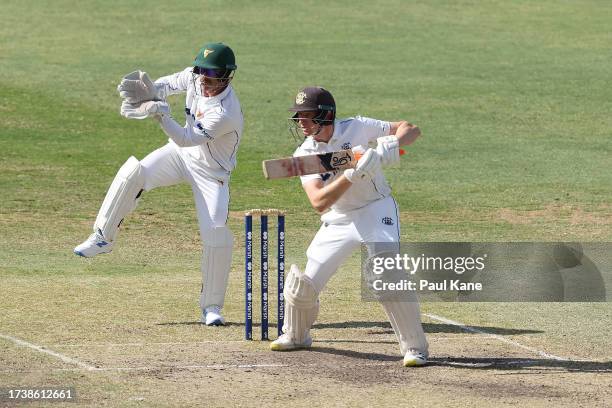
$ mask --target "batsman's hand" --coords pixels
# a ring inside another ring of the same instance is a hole
[[[130,104],[137,104],[146,101],[161,100],[154,83],[152,82],[147,73],[137,70],[125,76],[117,87],[117,89],[121,97]]]
[[[367,149],[366,151],[358,161],[355,169],[346,169],[343,174],[352,184],[359,180],[371,179],[375,176],[377,171],[379,171],[381,164],[380,157],[374,149]]]
[[[170,108],[166,102],[156,101],[149,101],[137,104],[132,104],[124,100],[121,106],[121,115],[129,119],[145,119],[150,117],[158,119],[164,116],[170,114]]]
[[[380,158],[381,164],[382,166],[386,166],[393,165],[399,163],[400,159],[399,139],[395,136],[392,135],[390,136],[381,137],[377,139],[377,143],[376,152]]]

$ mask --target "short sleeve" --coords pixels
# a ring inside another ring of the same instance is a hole
[[[371,141],[381,137],[389,135],[390,127],[390,123],[386,121],[382,121],[370,118],[364,117],[357,117],[356,119],[361,123],[362,129],[368,140]]]
[[[311,175],[306,175],[300,176],[301,184],[304,185],[309,182],[315,180],[323,180],[323,179],[320,174],[309,174]]]
[[[301,184],[303,185],[313,180],[322,180],[322,178],[320,174],[308,174],[310,175],[306,175],[300,176]],[[293,154],[293,157],[306,156],[304,155],[314,154],[314,152],[309,152],[305,150],[302,146],[301,146],[297,148]]]

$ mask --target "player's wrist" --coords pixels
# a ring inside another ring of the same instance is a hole
[[[353,168],[349,169],[346,169],[343,174],[343,175],[349,182],[354,183],[355,171],[355,169],[351,169]]]

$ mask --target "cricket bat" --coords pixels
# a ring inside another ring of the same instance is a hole
[[[341,171],[346,169],[355,167],[357,162],[362,155],[359,151],[355,152],[349,149],[333,152],[269,160],[262,161],[263,172],[266,179],[276,179],[293,177],[312,174],[320,174],[330,172]],[[404,154],[404,151],[400,149],[400,154]]]

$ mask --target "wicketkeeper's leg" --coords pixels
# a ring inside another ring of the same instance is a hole
[[[204,245],[203,255],[201,265],[202,277],[203,283],[200,295],[200,307],[204,311],[211,306],[216,306],[220,309],[224,306],[224,302],[229,275],[231,268],[233,239],[233,235],[227,226],[213,228],[209,234]]]
[[[202,242],[204,247],[201,265],[202,279],[202,288],[199,301],[202,312],[203,322],[208,325],[221,325],[225,323],[221,313],[224,303],[231,268],[233,239],[231,231],[226,225],[229,203],[229,189],[226,182],[212,179],[196,169],[192,169],[190,173],[191,182],[195,201]]]
[[[115,240],[118,233],[119,227],[125,216],[135,209],[138,203],[140,196],[144,189],[144,178],[141,163],[132,155],[119,170],[106,195],[94,224],[94,232],[100,232],[105,239],[111,243]]]
[[[94,232],[88,239],[74,249],[75,253],[80,256],[91,257],[103,253],[110,252],[118,235],[120,225],[128,214],[136,208],[142,192],[161,186],[176,184],[184,180],[184,165],[179,157],[175,147],[169,144],[156,150],[145,157],[141,162],[134,157],[130,157],[119,170],[109,188],[100,209],[93,228]]]

